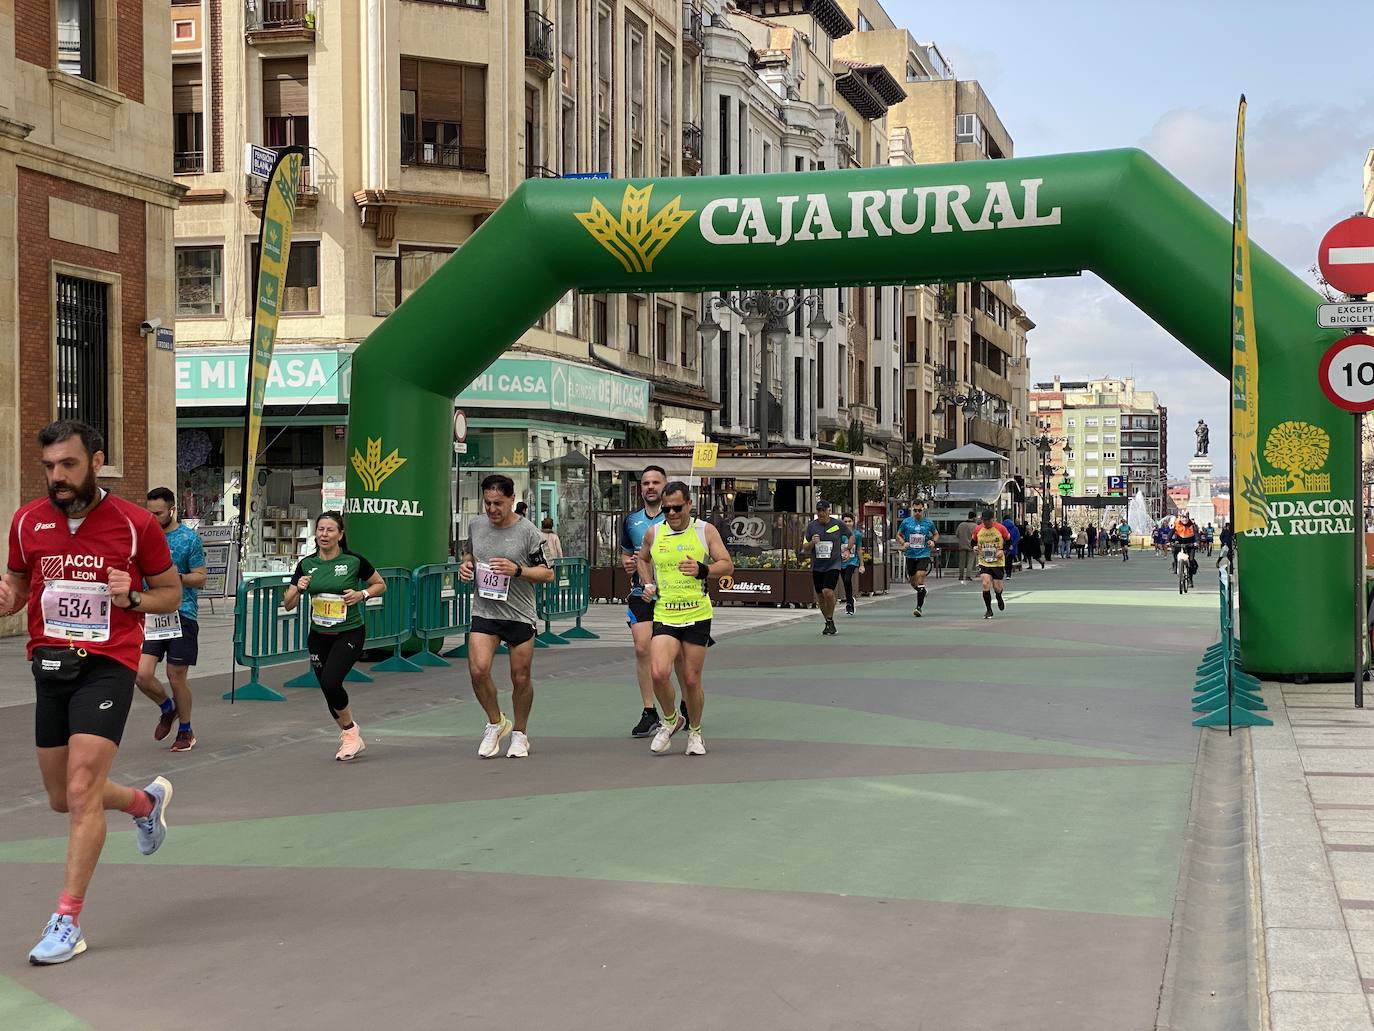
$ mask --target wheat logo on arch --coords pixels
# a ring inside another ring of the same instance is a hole
[[[351,464],[361,479],[365,490],[373,494],[380,489],[381,484],[406,462],[406,458],[399,456],[398,449],[393,449],[384,459],[381,454],[381,439],[367,438],[367,454],[365,459],[356,448],[351,458]]]
[[[1331,490],[1331,474],[1318,472],[1326,463],[1330,450],[1330,439],[1325,430],[1312,424],[1300,421],[1285,421],[1275,426],[1268,435],[1263,454],[1268,464],[1284,473],[1263,476],[1264,491],[1267,495],[1286,494],[1325,493]]]
[[[627,273],[646,273],[652,271],[652,263],[668,243],[696,212],[681,209],[681,196],[676,196],[650,218],[649,213],[650,199],[654,187],[652,183],[640,189],[627,184],[623,195],[619,219],[598,199],[593,198],[590,211],[574,213],[578,221],[604,248],[618,259]]]

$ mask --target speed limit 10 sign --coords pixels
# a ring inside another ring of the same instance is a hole
[[[1319,366],[1319,384],[1329,400],[1338,407],[1353,413],[1362,413],[1374,410],[1374,336],[1363,334],[1352,334],[1341,339],[1331,346],[1324,355]]]

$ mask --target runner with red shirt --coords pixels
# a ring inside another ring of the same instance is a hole
[[[140,791],[108,781],[131,703],[142,648],[144,613],[172,613],[181,601],[181,583],[160,526],[147,510],[100,490],[96,478],[104,462],[104,441],[96,430],[76,420],[61,420],[44,427],[37,435],[49,494],[19,509],[11,522],[6,569],[0,583],[0,616],[12,615],[27,604],[29,639],[27,649],[36,684],[35,726],[38,764],[52,809],[69,815],[69,837],[63,893],[42,937],[28,957],[35,966],[67,962],[87,949],[78,918],[107,834],[104,810],[118,810],[133,816],[140,853],[150,856],[166,837],[165,813],[173,787],[161,776]]]

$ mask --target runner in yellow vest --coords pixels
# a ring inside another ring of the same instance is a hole
[[[701,732],[704,698],[702,675],[707,649],[712,643],[710,629],[713,613],[708,584],[713,578],[720,580],[732,575],[734,565],[716,527],[693,517],[689,486],[679,480],[665,486],[661,499],[666,522],[648,528],[636,560],[646,599],[654,599],[654,621],[651,645],[651,670],[655,694],[663,716],[650,748],[656,755],[668,751],[671,738],[685,722],[688,726],[687,756],[706,754]],[[685,721],[679,714],[671,675],[680,656],[684,660],[679,671],[687,713]]]

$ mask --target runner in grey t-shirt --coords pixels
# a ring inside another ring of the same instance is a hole
[[[526,731],[533,700],[531,671],[536,619],[534,584],[551,582],[555,574],[545,561],[541,536],[533,523],[514,514],[514,483],[507,475],[495,474],[486,477],[481,484],[485,517],[474,518],[459,575],[462,581],[473,584],[473,607],[468,643],[470,676],[475,696],[489,719],[477,755],[486,759],[497,755],[502,737],[511,736],[507,757],[526,757],[530,750]],[[514,721],[503,715],[491,676],[491,662],[498,646],[503,643],[509,648]]]
[[[526,518],[518,517],[512,525],[505,527],[493,525],[489,519],[474,520],[470,528],[469,552],[479,566],[490,564],[493,559],[501,558],[522,566],[545,565],[542,536],[535,525]],[[484,591],[482,579],[478,580],[473,602],[473,615],[493,620],[522,622],[537,628],[537,618],[534,587],[529,577],[523,576],[510,578],[504,601],[491,595],[500,595],[502,590]]]

